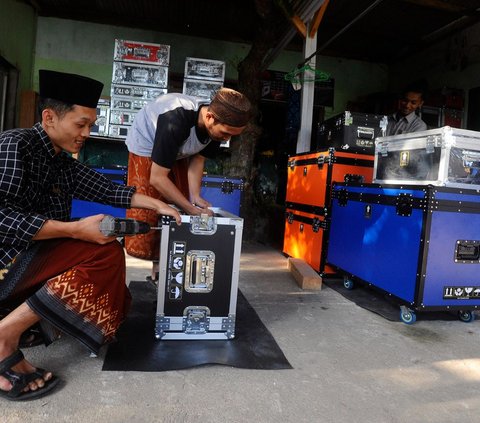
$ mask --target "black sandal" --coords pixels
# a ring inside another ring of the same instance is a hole
[[[42,397],[51,392],[54,387],[58,384],[59,379],[54,376],[49,380],[45,382],[44,386],[35,390],[23,391],[25,387],[27,387],[29,383],[44,377],[45,370],[38,368],[32,373],[25,374],[16,372],[11,368],[24,359],[23,353],[19,350],[18,350],[0,362],[0,376],[4,377],[12,384],[12,388],[8,391],[0,390],[0,397],[13,401],[22,401],[33,400]]]
[[[45,340],[43,335],[39,324],[35,324],[35,325],[31,327],[24,332],[22,334],[20,338],[19,344],[19,348],[23,349],[38,346],[44,344],[45,346]]]

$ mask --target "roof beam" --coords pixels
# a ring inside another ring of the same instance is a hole
[[[288,44],[295,36],[296,31],[293,27],[286,32],[282,39],[279,40],[276,47],[270,50],[265,56],[262,63],[263,67],[266,68],[273,62],[278,55]],[[299,16],[304,22],[309,20],[320,7],[326,0],[311,0],[301,2],[299,7],[295,10],[295,14]]]
[[[329,3],[329,0],[325,0],[321,7],[318,9],[312,21],[311,27],[309,33],[309,37],[312,38],[316,35],[317,32],[321,22],[323,19],[324,14]]]
[[[461,6],[457,4],[452,4],[452,2],[443,0],[400,0],[407,3],[415,4],[419,6],[429,8],[446,11],[446,12],[450,12],[468,14],[469,10],[471,10]]]

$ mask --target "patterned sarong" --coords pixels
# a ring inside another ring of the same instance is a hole
[[[78,339],[92,351],[98,353],[101,346],[112,341],[119,326],[124,321],[132,298],[125,283],[125,258],[122,246],[116,241],[102,245],[71,239],[56,239],[37,242],[25,252],[19,255],[7,268],[0,271],[0,305],[12,309],[26,300],[30,308],[47,322],[62,331]]]
[[[129,153],[128,176],[128,181],[127,185],[137,187],[136,192],[147,195],[160,200],[166,201],[150,183],[150,174],[152,163],[150,157],[144,157]],[[125,237],[125,247],[128,254],[134,257],[147,260],[158,261],[160,248],[160,235],[159,231],[151,231],[146,234]],[[170,178],[178,189],[188,198],[189,194],[188,183],[188,158],[176,161],[169,175]],[[139,209],[128,209],[126,213],[127,217],[147,222],[152,226],[157,226],[159,217],[157,213],[151,210]]]

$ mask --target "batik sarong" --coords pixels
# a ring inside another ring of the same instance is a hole
[[[131,297],[125,282],[126,275],[124,251],[120,243],[116,241],[103,245],[72,239],[56,239],[36,242],[32,247],[20,254],[6,268],[0,271],[0,304],[10,310],[25,301],[34,312],[47,322],[61,331],[74,337],[84,344],[93,352],[98,353],[101,346],[114,340],[116,331],[125,318],[131,302]]]
[[[128,180],[127,185],[137,187],[136,192],[167,202],[150,183],[150,174],[152,163],[150,157],[144,157],[129,153],[128,174]],[[160,231],[151,231],[146,234],[125,237],[125,249],[129,255],[142,259],[155,261],[159,261],[160,243]],[[186,198],[189,198],[188,177],[188,158],[176,161],[169,175],[170,179]],[[133,208],[127,210],[126,217],[146,222],[153,226],[158,226],[159,216],[155,211],[143,209],[137,209]]]

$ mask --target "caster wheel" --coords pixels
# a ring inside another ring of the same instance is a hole
[[[351,290],[355,287],[354,283],[351,279],[345,278],[343,284],[346,289]]]
[[[469,323],[475,320],[475,314],[471,311],[464,311],[460,310],[458,313],[458,318],[463,322]]]
[[[407,309],[405,310],[401,310],[400,313],[400,319],[403,323],[411,325],[412,324],[416,322],[416,317],[415,313]]]

